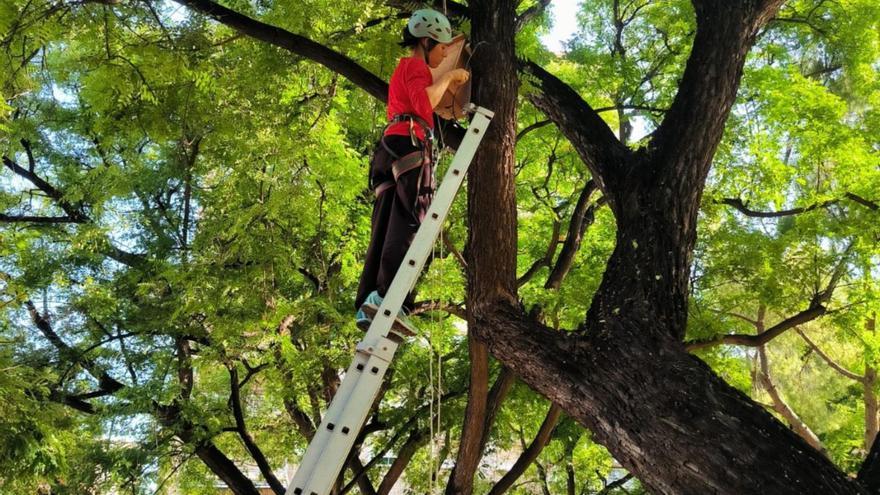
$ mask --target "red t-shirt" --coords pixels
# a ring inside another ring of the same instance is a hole
[[[430,103],[426,90],[433,82],[433,78],[429,68],[423,59],[416,57],[407,57],[401,59],[390,80],[389,87],[387,110],[387,118],[389,122],[395,114],[408,113],[418,115],[433,129],[433,108]],[[409,136],[410,123],[406,121],[393,124],[385,131],[385,135],[398,135]],[[413,130],[419,139],[425,140],[424,133],[420,125],[416,124]]]

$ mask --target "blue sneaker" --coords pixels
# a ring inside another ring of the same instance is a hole
[[[356,314],[356,324],[361,330],[366,331],[369,329],[373,318],[378,312],[384,298],[379,295],[377,291],[373,291],[367,297]],[[408,317],[408,312],[401,307],[391,329],[402,335],[412,336],[415,335],[415,328],[410,321]]]
[[[364,331],[367,331],[372,321],[372,314],[367,314],[364,310],[364,306],[369,304],[374,306],[379,307],[383,301],[383,297],[379,295],[377,291],[373,290],[366,298],[360,309],[356,312],[356,323],[357,327]]]
[[[368,330],[372,320],[363,310],[364,309],[359,309],[356,313],[356,326],[360,329],[364,331]]]

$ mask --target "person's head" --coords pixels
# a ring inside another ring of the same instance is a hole
[[[414,55],[422,55],[429,67],[437,67],[446,55],[446,48],[452,40],[452,31],[449,21],[443,14],[432,9],[421,9],[415,11],[403,31],[403,40],[399,43],[405,47],[412,47]]]

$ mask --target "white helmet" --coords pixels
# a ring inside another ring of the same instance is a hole
[[[414,11],[408,23],[408,30],[414,37],[421,38],[427,37],[441,43],[448,43],[452,41],[452,31],[450,23],[446,16],[436,10],[430,9],[421,9]]]

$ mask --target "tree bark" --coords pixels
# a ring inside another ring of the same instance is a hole
[[[595,182],[590,180],[581,193],[572,214],[567,235],[557,260],[545,284],[545,288],[555,290],[560,288],[564,279],[573,266],[574,258],[580,247],[585,231],[594,221],[596,209],[603,204],[601,200],[592,205],[588,205],[589,200],[596,187]]]
[[[876,494],[880,494],[880,443],[876,437],[868,455],[858,473],[857,478],[860,483],[868,490],[868,493]]]
[[[502,367],[492,387],[489,391],[487,399],[487,408],[484,420],[484,425],[482,438],[480,442],[480,450],[484,448],[489,439],[492,427],[499,411],[510,389],[513,385],[516,379],[515,375],[507,367]]]
[[[234,494],[239,495],[260,495],[259,491],[251,481],[239,470],[235,464],[211,443],[207,442],[198,445],[196,448],[196,453],[200,460],[214,473],[221,479]],[[180,438],[186,442],[192,442],[192,438]]]
[[[679,342],[665,337],[650,337],[646,314],[619,317],[607,322],[605,328],[584,334],[561,334],[524,318],[519,308],[499,304],[496,311],[482,314],[484,327],[493,329],[483,335],[493,355],[503,356],[520,378],[593,432],[595,440],[608,447],[614,457],[655,493],[694,494],[710,493],[733,494],[752,493],[805,494],[860,493],[859,488],[820,454],[745,395],[726,384],[701,361],[685,352]]]
[[[286,489],[274,474],[268,461],[264,454],[248,431],[247,428],[241,401],[241,385],[238,378],[238,372],[235,364],[229,365],[230,383],[230,404],[232,408],[237,430],[244,445],[256,463],[263,476],[274,492],[278,495],[283,495]]]
[[[398,451],[394,461],[388,470],[379,486],[378,491],[378,495],[385,495],[389,494],[416,452],[425,442],[427,437],[423,429],[415,429],[410,435],[407,440]]]

